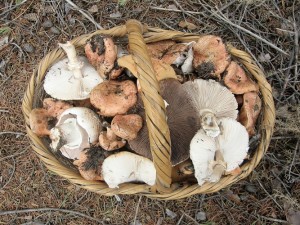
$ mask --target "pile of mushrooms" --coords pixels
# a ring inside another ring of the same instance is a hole
[[[127,46],[115,45],[113,38],[105,35],[94,35],[84,46],[85,56],[77,56],[76,47],[70,42],[58,45],[65,51],[67,57],[52,65],[45,76],[44,89],[49,96],[43,100],[43,106],[32,110],[30,116],[30,126],[33,133],[50,141],[50,147],[54,153],[60,154],[73,162],[84,179],[104,182],[111,188],[118,188],[120,184],[128,182],[140,182],[155,185],[156,171],[152,160],[144,107],[141,98],[141,90],[137,76],[137,70],[132,56],[127,52]],[[249,137],[256,133],[255,126],[261,107],[258,86],[236,61],[232,60],[221,38],[216,36],[208,35],[200,37],[197,42],[179,43],[169,40],[150,43],[147,47],[160,88],[160,93],[165,102],[167,121],[171,136],[171,162],[174,169],[172,173],[173,181],[192,181],[196,179],[200,186],[205,182],[218,182],[223,175],[241,173],[240,167],[248,153]]]

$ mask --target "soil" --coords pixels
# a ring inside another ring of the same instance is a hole
[[[48,52],[57,47],[58,42],[64,42],[83,34],[95,31],[97,27],[65,0],[50,1],[18,0],[14,1],[4,0],[0,3],[0,185],[0,224],[169,224],[299,224],[300,196],[300,162],[299,158],[300,110],[299,56],[300,5],[298,1],[248,0],[221,1],[217,0],[200,1],[122,0],[118,1],[81,0],[72,1],[105,29],[124,24],[127,19],[136,19],[151,26],[201,34],[212,34],[221,36],[225,42],[229,42],[236,47],[252,54],[256,62],[264,71],[268,82],[272,85],[277,112],[275,131],[268,150],[257,168],[245,179],[216,193],[192,196],[181,200],[163,201],[137,196],[122,196],[104,197],[77,187],[46,169],[32,149],[26,133],[21,107],[23,95],[32,72],[37,67],[38,63]],[[177,26],[180,22],[185,20],[195,25],[197,29],[191,30]],[[16,210],[33,209],[25,211]]]

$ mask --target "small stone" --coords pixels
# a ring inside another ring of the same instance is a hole
[[[87,10],[91,13],[97,13],[98,12],[98,8],[97,5],[94,5]]]
[[[246,185],[245,187],[246,191],[248,191],[250,193],[256,193],[257,192],[257,188],[256,190],[255,186],[251,185]]]
[[[118,18],[122,17],[122,14],[119,12],[114,13],[110,14],[110,17],[113,18]]]
[[[50,30],[53,34],[60,34],[61,33],[59,29],[55,27],[51,27]]]
[[[166,209],[166,212],[167,216],[168,216],[172,219],[176,218],[177,214],[172,211],[168,209]]]
[[[28,52],[29,53],[35,52],[34,51],[35,49],[34,48],[31,44],[27,43],[26,42],[23,46],[24,51]]]
[[[198,212],[196,215],[196,220],[201,221],[205,221],[206,219],[206,213],[204,212]]]
[[[53,25],[53,23],[49,20],[47,20],[42,23],[42,27],[47,28],[51,28]]]

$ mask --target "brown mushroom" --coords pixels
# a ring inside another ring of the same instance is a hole
[[[128,140],[132,140],[136,138],[139,131],[142,127],[143,121],[142,122],[142,117],[136,114],[130,114],[128,115],[116,115],[113,119],[111,123],[111,128],[114,133],[118,136],[124,139]]]
[[[243,94],[247,92],[256,91],[256,93],[259,89],[258,85],[246,75],[245,71],[235,62],[232,61],[229,65],[226,71],[224,78],[224,84],[229,88],[232,93],[237,94]]]
[[[104,37],[100,35],[95,35],[89,40],[85,46],[85,53],[89,61],[94,67],[98,67],[99,64],[103,63],[104,59],[105,46],[104,45]]]
[[[110,151],[122,148],[124,145],[125,147],[126,142],[125,140],[119,137],[113,132],[111,128],[107,127],[107,131],[102,131],[100,134],[99,139],[99,143],[101,147],[105,150]]]
[[[43,101],[43,108],[46,109],[49,115],[56,118],[62,114],[65,110],[70,108],[73,107],[72,105],[63,101],[52,99],[54,98],[45,98]]]
[[[195,181],[194,170],[193,164],[191,160],[189,159],[179,164],[172,168],[172,180],[173,182],[188,181]]]
[[[211,35],[207,35],[199,38],[197,42],[193,46],[194,54],[193,65],[196,69],[201,78],[205,78],[206,76],[211,75],[219,79],[221,74],[225,69],[228,65],[230,61],[230,57],[223,42],[221,38],[216,36]]]
[[[51,117],[47,111],[46,109],[38,108],[31,110],[29,117],[30,127],[32,131],[36,134],[41,137],[50,135],[50,131],[48,127],[48,122]]]
[[[151,57],[159,59],[167,52],[169,48],[175,44],[177,43],[175,41],[167,40],[163,40],[165,41],[160,41],[147,44],[147,49],[150,56]]]
[[[103,180],[102,171],[101,173],[102,168],[102,164],[104,160],[106,157],[106,153],[101,148],[93,147],[85,150],[80,153],[79,159],[76,160],[72,163],[77,166],[80,173],[83,178],[87,180]]]
[[[137,99],[136,92],[137,94],[137,89],[135,85],[132,81],[128,80],[122,81],[123,82],[109,80],[111,81],[105,81],[100,84],[93,89],[90,96],[90,100],[93,106],[100,110],[98,113],[103,116],[114,116],[118,114],[124,114],[136,103]]]
[[[255,135],[255,124],[261,110],[262,103],[260,98],[256,92],[248,92],[243,95],[243,105],[239,113],[238,120],[247,130],[247,131],[250,137],[251,136]]]
[[[161,59],[164,63],[171,65],[172,64],[176,65],[177,67],[183,64],[187,56],[187,52],[189,48],[189,45],[179,43],[181,44],[176,44],[171,46]]]

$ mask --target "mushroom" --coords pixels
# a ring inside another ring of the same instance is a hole
[[[124,139],[128,140],[132,140],[136,138],[139,131],[142,127],[143,122],[142,117],[136,114],[131,114],[127,115],[116,115],[113,119],[111,123],[111,128],[114,133],[118,136]]]
[[[189,48],[189,45],[184,43],[179,43],[181,44],[176,44],[171,46],[161,59],[164,63],[171,65],[172,64],[177,66],[177,67],[183,64],[187,57],[187,52]]]
[[[192,104],[197,109],[200,120],[201,125],[204,130],[208,136],[215,137],[220,134],[220,130],[217,122],[217,118],[226,117],[236,119],[238,113],[237,109],[238,105],[234,96],[228,89],[217,82],[212,80],[208,80],[196,79],[197,80],[187,82],[182,85],[183,89],[188,93],[186,98],[191,99]]]
[[[64,111],[58,119],[58,121],[54,128],[50,129],[50,138],[52,142],[50,145],[54,151],[60,150],[65,157],[72,159],[78,159],[80,154],[83,149],[90,147],[90,144],[97,143],[100,131],[102,129],[100,120],[97,115],[91,110],[87,108],[79,107],[74,107]]]
[[[166,52],[167,52],[170,47],[176,44],[176,42],[175,41],[167,40],[162,40],[164,41],[160,41],[147,44],[147,47],[148,53],[152,59],[153,58],[161,59]]]
[[[191,160],[187,160],[177,165],[172,168],[172,182],[189,181],[193,181],[195,180],[194,173],[194,168]]]
[[[108,184],[109,188],[118,188],[120,184],[134,181],[139,182],[143,182],[151,186],[155,184],[156,175],[156,171],[154,165],[152,161],[144,157],[132,153],[130,152],[124,151],[111,155],[105,159],[102,165],[102,174],[104,181]]]
[[[96,35],[92,37],[90,41],[86,44],[85,49],[86,54],[90,62],[96,67],[98,72],[103,79],[107,78],[114,67],[116,59],[117,59],[117,48],[114,44],[112,38],[107,36]]]
[[[261,110],[262,103],[260,98],[256,92],[248,92],[243,95],[243,104],[238,117],[238,121],[245,126],[250,136],[256,135],[255,134],[255,124]]]
[[[89,98],[90,93],[93,88],[98,84],[102,82],[102,78],[98,74],[96,70],[89,64],[86,57],[80,57],[76,56],[76,51],[74,46],[70,41],[65,44],[59,44],[59,46],[63,48],[66,53],[68,57],[55,63],[49,70],[45,77],[44,85],[44,89],[51,97],[62,100],[78,100],[85,99]]]
[[[216,143],[214,138],[207,136],[203,129],[200,129],[195,135],[191,141],[190,144],[190,157],[194,166],[195,176],[200,186],[204,183],[211,174],[212,172],[210,168],[210,163],[214,160],[214,156],[217,149]]]
[[[136,95],[137,91],[135,84],[131,80],[127,80],[119,82],[120,81],[115,81],[109,80],[111,81],[105,81],[98,85],[92,90],[90,98],[91,104],[95,107],[100,110],[98,113],[103,116],[114,116],[118,114],[124,114],[136,103],[137,97]]]
[[[99,140],[99,145],[105,150],[110,151],[114,150],[119,149],[125,146],[126,142],[125,140],[119,137],[114,133],[110,127],[107,127],[107,131],[103,131],[100,133]]]
[[[192,73],[194,69],[193,66],[193,60],[194,56],[193,49],[192,47],[195,42],[191,42],[190,45],[190,47],[187,53],[187,56],[181,67],[181,69],[183,73],[183,74],[187,74]]]
[[[215,77],[220,80],[221,74],[226,68],[229,64],[230,60],[230,57],[223,42],[221,38],[216,36],[210,35],[206,35],[199,38],[196,44],[193,45],[194,56],[193,63],[194,68],[198,71],[198,74],[203,75],[199,77],[203,78],[209,74]]]
[[[29,121],[31,130],[37,135],[41,137],[50,135],[50,131],[48,127],[48,122],[51,117],[46,109],[38,108],[31,110],[29,117]]]
[[[166,79],[159,82],[160,87],[161,91],[161,95],[167,104],[166,109],[167,122],[170,130],[171,142],[171,161],[173,166],[178,164],[188,159],[189,157],[189,151],[188,147],[191,141],[195,134],[200,128],[198,111],[197,110],[190,100],[188,95],[184,89],[180,82],[175,79]],[[128,142],[132,150],[148,158],[152,159],[148,135],[147,127],[143,126],[136,139]],[[137,106],[138,114],[142,116],[145,121],[145,114],[142,101],[141,102],[140,97]]]
[[[247,92],[253,91],[257,92],[259,89],[258,85],[246,75],[245,71],[239,66],[236,62],[232,61],[227,68],[223,80],[224,78],[224,84],[229,88],[232,93],[237,94],[243,94]]]
[[[73,164],[77,166],[80,173],[83,178],[87,180],[103,180],[103,177],[101,173],[102,168],[102,164],[106,156],[106,153],[101,148],[97,147],[92,147],[87,149],[86,149],[81,152],[78,159],[73,162]]]
[[[60,101],[61,100],[56,100],[52,98],[45,98],[43,101],[43,108],[46,109],[49,115],[56,118],[62,114],[65,110],[70,108],[73,107],[72,105],[66,102]]]
[[[245,127],[241,124],[235,120],[231,118],[221,118],[219,121],[222,133],[217,137],[220,148],[221,153],[223,154],[224,160],[226,164],[226,172],[232,171],[239,167],[239,166],[244,160],[247,154],[249,147],[249,136]]]

